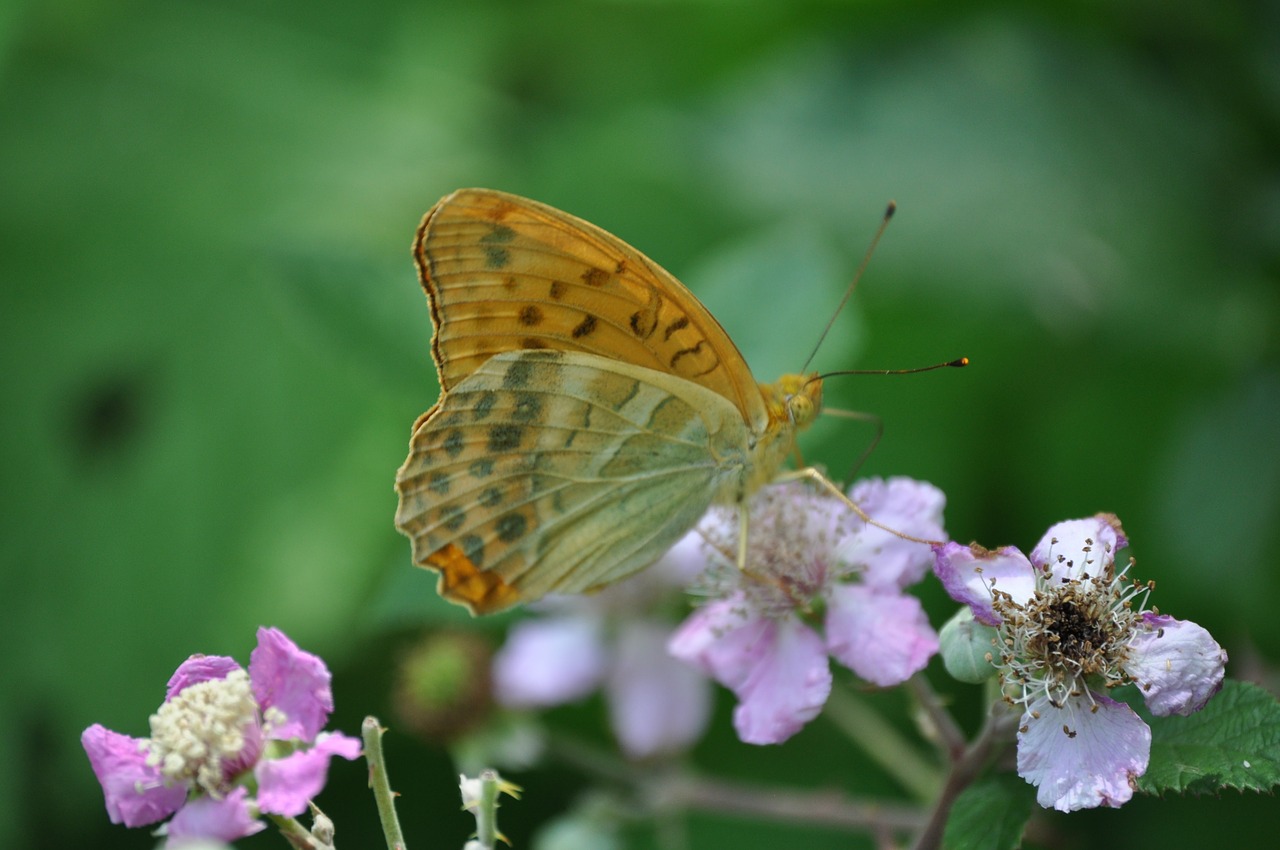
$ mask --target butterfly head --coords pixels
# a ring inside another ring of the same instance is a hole
[[[822,380],[817,373],[805,374],[794,373],[782,376],[776,383],[763,386],[771,421],[789,422],[797,432],[805,429],[818,417],[822,407]]]

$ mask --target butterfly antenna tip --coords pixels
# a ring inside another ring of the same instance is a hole
[[[890,200],[880,224],[872,238],[864,255],[838,305],[831,315],[809,356],[805,360],[800,373],[806,372],[810,364],[816,355],[822,343],[855,290],[891,218],[897,210],[896,201]]]

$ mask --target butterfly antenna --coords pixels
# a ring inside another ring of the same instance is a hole
[[[969,357],[961,357],[956,359],[921,367],[902,369],[876,369],[842,370],[825,373],[815,376],[805,384],[836,376],[851,375],[894,375],[913,374],[931,371],[944,368],[960,368],[970,365]]]
[[[873,452],[883,436],[884,430],[883,420],[875,414],[824,407],[823,414],[852,420],[871,422],[875,427],[875,436],[852,466],[845,480],[851,480]],[[863,370],[844,370],[831,372],[815,376],[807,382],[821,381],[834,376],[847,375],[889,375],[917,373],[952,367],[957,368],[969,365],[969,358],[962,357],[954,360],[927,366],[907,369]]]
[[[858,267],[839,304],[828,320],[815,345],[800,371],[804,373],[816,355],[838,316],[853,293],[893,215],[896,211],[896,201],[890,201],[884,213],[882,220],[873,237]]]

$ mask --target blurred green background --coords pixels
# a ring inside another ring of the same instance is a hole
[[[193,651],[248,657],[257,624],[275,624],[334,667],[339,726],[353,733],[365,712],[389,716],[387,685],[402,637],[425,625],[470,625],[409,562],[407,542],[393,530],[393,481],[414,419],[436,399],[428,313],[407,250],[420,215],[446,191],[473,184],[526,194],[602,225],[661,262],[708,302],[764,380],[801,367],[891,197],[901,211],[816,362],[818,369],[908,367],[969,355],[972,368],[899,378],[850,377],[828,383],[828,405],[880,414],[887,434],[862,473],[928,478],[949,494],[948,529],[956,539],[1031,546],[1052,521],[1109,509],[1123,519],[1142,578],[1156,578],[1160,609],[1205,624],[1232,654],[1232,676],[1271,682],[1280,645],[1280,521],[1280,10],[1275,3],[1106,3],[510,2],[187,2],[8,2],[0,14],[0,351],[3,357],[3,614],[0,618],[0,832],[19,846],[149,846],[146,833],[109,825],[77,736],[90,722],[142,736],[172,668]],[[1275,799],[1230,795],[1220,800],[1141,799],[1122,810],[1048,819],[1059,847],[1179,845],[1275,823]],[[733,740],[723,693],[713,733],[694,758],[709,773],[890,796],[897,791],[820,719],[786,747],[754,750]],[[411,846],[459,847],[472,826],[458,808],[451,762],[394,731],[389,754]],[[871,846],[835,832],[695,816],[691,846]],[[503,808],[516,847],[586,787],[573,773],[547,769],[522,776],[527,799]],[[345,844],[377,842],[362,765],[338,763],[323,797]],[[829,418],[804,441],[806,456],[842,471],[868,443],[868,427]],[[598,701],[557,716],[603,736]],[[922,589],[937,624],[950,610],[935,587]],[[973,722],[972,694],[939,681]],[[496,638],[508,619],[474,623]]]

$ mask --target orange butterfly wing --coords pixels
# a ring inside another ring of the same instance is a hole
[[[444,198],[423,218],[413,249],[435,326],[432,348],[442,390],[441,399],[414,424],[409,456],[399,471],[397,527],[413,541],[414,562],[440,572],[440,595],[477,613],[494,612],[552,591],[579,591],[601,586],[654,562],[715,501],[738,504],[774,475],[821,401],[817,376],[786,376],[774,385],[759,385],[722,327],[682,284],[634,248],[593,225],[538,202],[491,190],[465,188]],[[788,398],[806,395],[809,410],[799,422]]]
[[[733,402],[752,431],[760,434],[768,427],[769,415],[762,392],[739,351],[716,320],[679,281],[636,249],[594,225],[536,201],[493,190],[464,188],[445,197],[424,217],[413,246],[422,284],[429,297],[435,330],[432,346],[442,388],[445,393],[495,355],[507,351],[545,348],[590,353],[667,373],[706,387]]]

